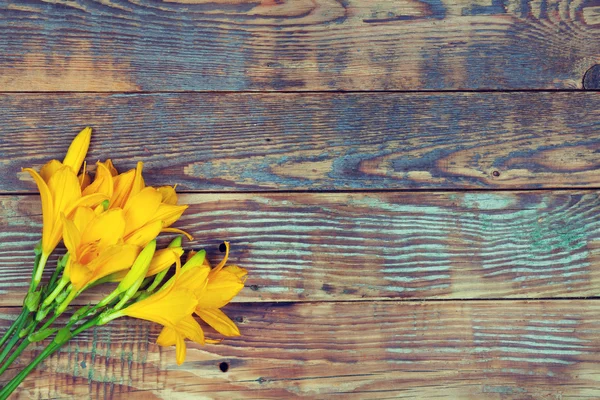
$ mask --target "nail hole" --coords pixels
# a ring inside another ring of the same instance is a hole
[[[271,139],[270,138],[266,138],[265,141],[267,142],[271,142]]]
[[[249,288],[253,291],[258,291],[259,289],[258,285],[250,285]]]
[[[219,365],[219,369],[223,372],[227,372],[229,368],[229,364],[226,362],[221,362]]]
[[[583,80],[583,85],[584,89],[592,90],[596,90],[600,89],[600,64],[596,64],[589,69],[585,74]]]
[[[234,318],[236,322],[241,323],[245,322],[244,321],[244,317],[242,316],[237,316]]]
[[[219,246],[220,253],[221,252],[226,252],[226,247],[225,243],[221,243]]]
[[[494,177],[498,177],[500,176],[500,172],[498,171],[493,171],[492,174]]]

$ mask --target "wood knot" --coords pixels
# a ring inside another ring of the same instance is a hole
[[[585,74],[583,80],[583,85],[584,89],[589,90],[600,90],[600,64],[596,64],[589,69]]]

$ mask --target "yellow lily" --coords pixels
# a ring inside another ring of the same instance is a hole
[[[183,267],[179,280],[179,286],[184,287],[194,295],[197,301],[194,313],[224,336],[239,336],[240,332],[235,323],[219,309],[227,304],[244,286],[245,277],[248,273],[245,269],[235,266],[225,266],[229,251],[229,243],[225,241],[226,251],[225,257],[218,266],[211,270],[208,261],[203,257],[192,256]],[[176,357],[178,366],[184,362],[186,350],[185,339],[191,340],[202,345],[208,342],[214,343],[218,341],[205,339],[202,329],[195,319],[190,315],[174,326],[164,326],[157,340],[157,344],[164,346],[176,345]]]
[[[125,229],[125,220],[123,210],[119,209],[108,210],[99,214],[90,208],[79,207],[75,213],[73,220],[64,220],[64,243],[70,255],[66,265],[64,274],[70,281],[75,291],[79,291],[91,283],[118,271],[126,270],[131,266],[142,248],[135,245],[124,243],[123,236]]]
[[[179,365],[185,359],[186,346],[183,339],[187,338],[204,344],[204,337],[201,327],[192,317],[192,313],[197,304],[197,300],[192,291],[195,282],[205,282],[209,271],[202,268],[195,268],[180,272],[160,290],[148,297],[112,314],[101,320],[99,324],[104,324],[113,319],[125,316],[146,320],[160,324],[167,330],[159,338],[160,344],[164,346],[170,346],[174,344],[177,346],[177,361]]]
[[[161,232],[173,232],[185,234],[191,240],[191,236],[186,232],[169,227],[180,217],[188,205],[177,205],[178,198],[173,187],[163,187],[155,188],[146,186],[142,175],[143,163],[139,161],[136,168],[120,174],[116,170],[110,159],[103,163],[98,162],[94,181],[85,188],[84,195],[95,193],[102,193],[110,198],[109,209],[121,208],[125,211],[126,219],[126,225],[125,242],[143,247]]]
[[[40,262],[33,280],[35,287],[39,283],[45,265],[49,256],[61,239],[63,222],[61,217],[62,213],[69,218],[78,206],[93,206],[103,201],[107,197],[99,193],[82,196],[80,182],[77,175],[89,146],[91,135],[91,128],[86,128],[80,132],[72,142],[62,163],[57,160],[52,160],[42,167],[39,174],[31,168],[22,169],[31,175],[36,183],[41,196],[43,225],[42,238],[42,252]]]
[[[240,332],[238,328],[232,320],[224,313],[220,309],[232,300],[241,290],[244,286],[247,274],[247,270],[233,265],[229,266],[225,266],[229,253],[229,242],[225,242],[226,251],[223,259],[215,268],[211,269],[207,277],[207,281],[206,285],[195,293],[197,297],[198,303],[195,312],[199,317],[221,334],[225,336],[239,336]],[[205,261],[205,265],[209,266],[208,261]]]

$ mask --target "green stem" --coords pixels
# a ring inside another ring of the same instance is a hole
[[[20,384],[28,375],[33,369],[62,346],[63,343],[59,343],[52,341],[39,355],[7,384],[0,392],[0,400],[6,400],[10,395]]]
[[[30,283],[30,287],[28,293],[35,291],[35,289],[37,285],[34,284],[34,278],[36,275],[39,268],[40,262],[42,257],[41,253],[36,253],[32,272],[32,279]]]
[[[49,254],[42,253],[38,263],[34,266],[33,277],[30,287],[30,292],[31,292],[35,291],[41,280],[44,269],[49,257]]]
[[[26,308],[23,308],[20,315],[13,322],[9,328],[0,341],[0,347],[10,338],[12,333],[14,332],[21,320],[27,316],[29,312]]]
[[[16,331],[7,345],[0,354],[0,363],[3,362],[6,357],[10,352],[18,341],[20,340],[19,333],[23,327],[27,319],[28,318],[22,318],[17,325],[16,330]]]
[[[97,325],[99,320],[99,316],[96,316],[85,323],[72,332],[68,339],[64,340],[65,341],[59,340],[57,342],[57,337],[26,367],[9,382],[0,392],[0,400],[6,400],[10,395],[28,375],[38,365],[48,357],[58,350],[63,344],[83,331]]]
[[[8,368],[19,356],[31,342],[26,338],[12,354],[0,368],[0,377]]]

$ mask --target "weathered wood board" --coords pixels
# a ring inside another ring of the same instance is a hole
[[[282,303],[240,304],[227,306],[226,312],[240,324],[243,335],[238,338],[228,338],[219,345],[200,346],[190,343],[185,364],[176,367],[174,351],[153,344],[160,330],[158,326],[136,320],[116,321],[74,339],[57,354],[51,357],[26,380],[14,399],[47,398],[59,399],[84,398],[180,399],[187,398],[229,399],[234,398],[299,398],[405,399],[424,398],[451,399],[591,399],[600,397],[600,377],[597,366],[600,361],[600,304],[596,301],[499,301]],[[15,309],[2,309],[2,326],[7,324],[7,312],[13,313]],[[227,372],[221,372],[220,363],[227,363]]]
[[[433,192],[331,193],[192,194],[182,196],[181,201],[190,205],[179,225],[197,237],[186,248],[206,247],[215,262],[221,258],[217,245],[226,239],[232,242],[231,261],[250,269],[247,286],[237,301],[304,301],[363,300],[383,298],[439,299],[484,298],[544,298],[598,296],[600,284],[600,194],[595,191],[535,191],[531,192],[487,192],[441,193]],[[34,196],[1,196],[0,201],[0,306],[19,305],[29,279],[33,248],[40,235],[41,221],[39,200]]]
[[[26,173],[19,173],[23,166],[40,166],[52,157],[61,158],[74,135],[87,124],[95,129],[89,156],[92,166],[95,160],[111,157],[122,170],[134,167],[137,160],[146,162],[147,179],[150,184],[178,184],[179,190],[197,191],[328,190],[532,188],[600,187],[600,96],[596,93],[472,93],[240,94],[147,94],[141,95],[103,94],[40,94],[0,95],[0,114],[5,122],[0,143],[0,192],[35,192],[35,186]]]
[[[0,2],[0,91],[95,91],[278,90],[390,90],[567,89],[580,88],[586,71],[600,60],[600,13],[597,1],[542,0],[495,1],[445,0],[436,1],[344,0],[247,0],[89,1],[42,1],[17,0]]]

